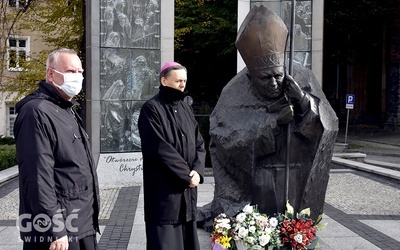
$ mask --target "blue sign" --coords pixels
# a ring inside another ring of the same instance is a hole
[[[355,95],[353,94],[347,94],[346,97],[346,104],[355,104]]]
[[[355,100],[355,95],[353,94],[347,94],[346,97],[346,108],[348,109],[352,109],[354,108]]]

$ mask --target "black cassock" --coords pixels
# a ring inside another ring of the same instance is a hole
[[[191,107],[184,101],[184,93],[172,88],[160,86],[160,93],[146,102],[142,107],[138,122],[143,158],[143,174],[144,208],[147,235],[148,249],[184,250],[199,249],[196,227],[193,227],[197,218],[197,188],[189,188],[190,180],[189,172],[194,169],[200,176],[200,183],[204,182],[203,178],[205,159],[204,141],[201,135]],[[183,248],[178,245],[189,243],[194,245]]]

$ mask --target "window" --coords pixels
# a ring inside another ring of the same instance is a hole
[[[9,5],[9,6],[19,8],[17,7],[22,7],[26,6],[28,0],[10,0],[8,1]]]
[[[72,12],[74,16],[76,14],[76,10],[77,8],[76,4],[73,3],[73,1],[67,0],[66,2],[66,6],[72,8]],[[73,5],[72,7],[70,6]]]
[[[22,71],[23,69],[23,64],[28,58],[30,47],[29,41],[29,37],[9,37],[7,40],[7,48],[8,46],[7,55],[7,69],[10,71]]]
[[[14,105],[7,105],[7,136],[12,136],[13,138],[14,134],[13,129],[14,129],[14,125],[17,114],[16,115],[16,110]]]

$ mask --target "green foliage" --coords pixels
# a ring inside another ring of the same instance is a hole
[[[399,2],[398,0],[388,0],[384,1],[380,0],[359,0],[355,1],[341,0],[333,0],[329,1],[325,1],[325,13],[324,20],[327,30],[333,29],[337,32],[334,36],[342,36],[352,38],[348,35],[352,33],[354,38],[357,38],[359,34],[369,30],[371,25],[378,23],[384,20],[386,15],[387,17],[391,13],[395,13],[399,11],[397,10]],[[356,39],[353,45],[358,46]]]
[[[2,33],[0,39],[0,46],[1,66],[0,75],[2,91],[9,93],[7,97],[16,94],[12,99],[17,100],[36,89],[39,81],[45,78],[46,57],[53,49],[66,47],[77,51],[81,51],[82,42],[84,39],[84,26],[83,13],[85,1],[77,0],[54,0],[50,1],[46,0],[30,0],[25,8],[15,10],[10,7],[1,9],[0,23],[2,23]],[[27,31],[31,33],[37,33],[41,34],[41,38],[48,47],[48,50],[44,50],[37,53],[31,53],[28,60],[19,64],[24,70],[16,74],[5,74],[4,69],[6,45],[6,38],[10,35],[24,34],[22,31]],[[2,1],[4,7],[4,0]]]
[[[65,47],[79,51],[81,46],[81,41],[83,40],[84,32],[83,9],[84,1],[78,0],[57,0],[47,1],[43,0],[41,1],[37,0],[32,3],[30,8],[21,16],[19,28],[25,30],[40,31],[42,38],[49,46],[53,46],[57,48]]]
[[[388,0],[384,1],[380,0],[360,0],[356,1],[338,0],[332,0],[330,1],[326,1],[325,6],[326,9],[330,10],[326,12],[325,19],[325,23],[331,25],[335,25],[339,29],[343,30],[350,29],[358,30],[361,27],[356,24],[361,24],[368,18],[381,16],[385,14],[390,10],[394,10],[395,6],[398,5],[398,0]]]
[[[16,165],[17,165],[16,152],[15,145],[0,145],[0,171]]]
[[[13,145],[15,144],[15,140],[14,137],[11,137],[4,136],[0,137],[0,145]]]
[[[1,136],[0,139],[0,171],[16,165],[17,165],[16,152],[15,144],[15,140],[13,137]]]
[[[186,66],[188,70],[188,82],[187,89],[189,93],[194,99],[194,106],[203,105],[207,102],[211,107],[215,103],[223,87],[236,73],[236,49],[235,45],[237,26],[237,0],[175,0],[175,60]]]
[[[236,37],[237,9],[237,0],[176,0],[175,9],[175,49],[181,49],[189,46],[184,42],[193,42],[194,48],[202,49],[203,48],[216,48],[218,55],[223,55],[236,50],[234,43]]]
[[[324,1],[324,69],[328,69],[328,64],[344,64],[351,63],[357,53],[363,53],[371,49],[367,47],[360,49],[361,47],[374,42],[371,41],[384,34],[376,33],[392,16],[398,14],[399,0],[357,0],[355,1],[341,0]],[[324,80],[326,87],[328,81]]]
[[[32,53],[30,56],[30,60],[24,61],[21,65],[25,70],[21,72],[13,77],[5,77],[3,80],[4,91],[5,90],[9,91],[9,96],[11,93],[15,94],[14,99],[15,101],[21,98],[34,91],[38,86],[38,82],[43,79],[45,79],[45,63],[47,56],[48,51],[43,51],[39,54]]]

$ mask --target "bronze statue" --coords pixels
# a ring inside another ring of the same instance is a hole
[[[209,229],[213,217],[223,212],[231,217],[249,203],[258,205],[260,212],[270,215],[279,212],[284,212],[286,203],[285,190],[285,168],[287,148],[289,148],[289,175],[288,200],[297,212],[310,206],[311,216],[315,219],[322,213],[329,176],[330,163],[338,129],[338,120],[315,77],[309,69],[297,64],[293,64],[293,77],[285,73],[285,50],[287,38],[287,28],[279,16],[261,4],[252,8],[243,22],[237,35],[236,46],[247,66],[234,77],[224,88],[216,106],[210,117],[210,153],[215,181],[214,201],[200,209],[205,229]],[[287,141],[288,123],[291,140]]]

